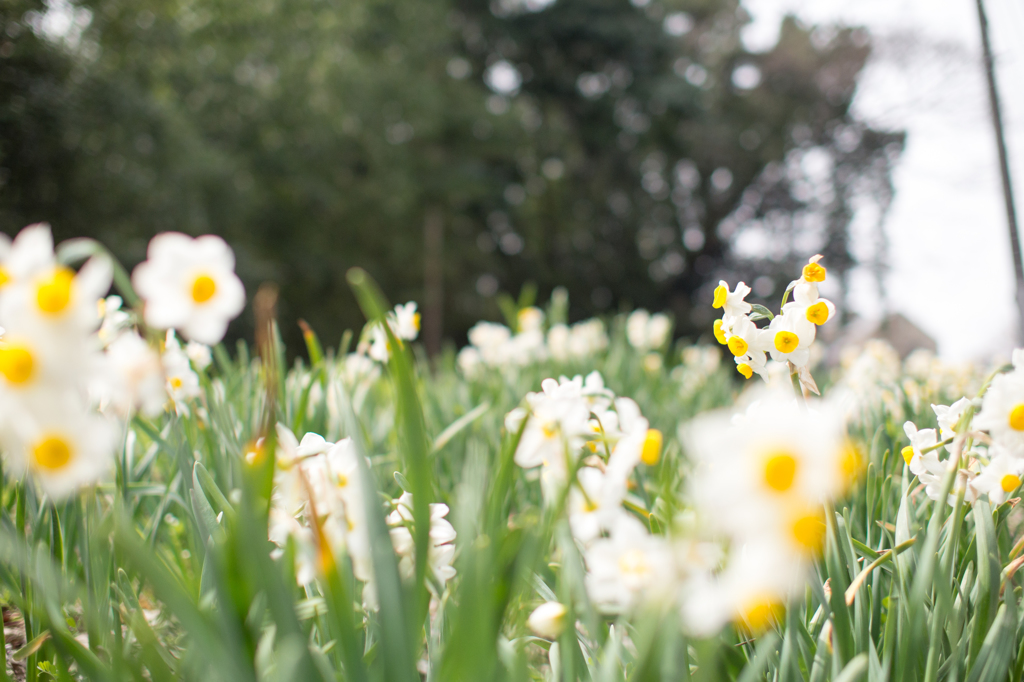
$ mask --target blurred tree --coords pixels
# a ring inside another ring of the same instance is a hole
[[[128,265],[143,259],[147,239],[158,231],[216,232],[231,240],[250,291],[264,278],[282,283],[283,329],[296,342],[293,320],[301,315],[329,339],[361,322],[343,275],[353,264],[367,267],[394,300],[414,299],[445,315],[444,332],[457,338],[480,317],[496,317],[495,291],[536,281],[543,297],[556,284],[569,284],[575,317],[627,303],[674,310],[687,334],[707,325],[705,285],[727,272],[757,279],[761,295],[793,271],[794,260],[824,248],[834,269],[850,268],[849,225],[855,201],[870,195],[885,212],[891,166],[902,137],[870,130],[850,116],[849,105],[869,47],[860,30],[809,30],[787,19],[778,46],[764,55],[745,52],[738,35],[748,18],[733,0],[652,0],[641,8],[622,0],[570,2],[368,0],[341,5],[320,0],[52,0],[1,0],[0,5],[0,225],[6,232],[45,218],[60,238],[85,233],[103,239]],[[427,330],[435,347],[440,325]]]
[[[890,171],[903,146],[903,134],[873,131],[850,115],[850,107],[859,75],[869,54],[868,37],[861,29],[802,28],[791,16],[782,23],[779,42],[769,53],[751,54],[742,47],[739,30],[750,20],[736,0],[591,0],[585,3],[542,0],[458,0],[463,45],[478,67],[494,74],[514,68],[518,110],[530,132],[529,145],[518,152],[520,184],[507,187],[508,214],[492,213],[492,237],[502,246],[513,228],[525,234],[524,252],[504,265],[510,287],[525,279],[569,285],[577,315],[621,302],[674,310],[685,333],[694,333],[711,323],[710,292],[720,278],[746,277],[760,298],[779,293],[798,270],[800,260],[820,250],[841,281],[856,261],[850,251],[849,229],[855,203],[875,203],[879,225],[892,194]]]

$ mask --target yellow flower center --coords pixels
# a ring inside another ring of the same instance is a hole
[[[414,328],[419,331],[421,327],[421,314],[418,312],[413,314],[412,323]]]
[[[176,376],[169,378],[169,383],[173,390],[177,390],[181,388],[183,384],[182,378]]]
[[[196,277],[193,282],[191,294],[195,303],[200,304],[208,302],[215,294],[217,289],[217,285],[213,278],[205,274],[203,274]]]
[[[844,483],[852,483],[858,476],[862,467],[862,462],[860,453],[852,443],[847,442],[844,446],[841,454],[840,465]]]
[[[782,353],[790,353],[797,349],[799,342],[799,337],[794,333],[787,331],[780,331],[775,334],[774,342],[775,348]]]
[[[1001,487],[1004,492],[1009,493],[1016,489],[1021,483],[1021,479],[1015,474],[1008,473],[1003,476],[1000,483]]]
[[[809,263],[803,267],[802,273],[804,281],[815,283],[824,281],[826,277],[826,269],[816,263]]]
[[[792,535],[798,545],[809,553],[815,554],[820,552],[824,544],[825,526],[821,513],[812,513],[800,516],[794,521],[791,527]]]
[[[651,466],[657,464],[660,459],[663,442],[663,435],[661,431],[657,429],[648,429],[645,438],[641,455],[641,459],[644,464]]]
[[[65,467],[72,458],[72,448],[65,439],[57,435],[49,435],[37,443],[33,449],[33,460],[38,467],[50,471],[56,471]]]
[[[745,355],[748,349],[748,345],[745,340],[738,336],[732,336],[728,341],[727,346],[734,356],[739,357]]]
[[[545,438],[554,438],[557,434],[557,426],[554,422],[549,422],[541,425],[541,431]]]
[[[337,479],[337,487],[344,488],[348,486],[349,481],[348,477],[343,474],[338,474]]]
[[[907,465],[909,465],[914,455],[914,448],[911,446],[907,446],[901,449],[901,453]]]
[[[9,345],[0,348],[0,371],[10,384],[23,385],[32,379],[34,373],[35,363],[32,353],[27,347],[18,345]]]
[[[727,300],[728,290],[724,285],[719,285],[714,291],[713,308],[723,308]]]
[[[727,341],[723,327],[723,319],[716,319],[713,326],[714,335],[716,339],[720,344],[725,345]]]
[[[740,363],[742,364],[737,365],[737,371],[747,379],[751,378],[753,374],[753,370],[750,365],[745,363]]]
[[[781,604],[771,598],[764,597],[752,600],[742,609],[741,617],[753,632],[761,632],[767,629],[774,622],[783,615],[784,610]]]
[[[1024,431],[1024,402],[1014,407],[1011,411],[1009,417],[1009,424],[1012,429],[1019,431]]]
[[[74,277],[74,272],[64,267],[59,267],[54,269],[51,275],[38,284],[36,290],[36,299],[37,305],[41,312],[50,315],[57,315],[63,312],[68,306],[71,300]]]
[[[808,307],[806,313],[806,319],[816,325],[823,325],[828,319],[829,315],[829,311],[826,303],[820,301]]]
[[[9,272],[4,268],[0,265],[0,288],[1,288],[10,282],[11,278]]]
[[[618,566],[622,574],[630,576],[643,577],[651,572],[651,566],[645,553],[638,549],[634,548],[628,550],[621,555],[618,562]]]
[[[790,453],[783,451],[779,451],[770,454],[765,462],[764,471],[764,481],[769,488],[780,493],[788,491],[792,486],[795,479],[797,467],[797,459]]]

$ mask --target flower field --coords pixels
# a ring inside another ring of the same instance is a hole
[[[1003,367],[959,367],[918,352],[902,361],[881,341],[845,354],[837,366],[826,366],[817,333],[837,312],[817,291],[829,265],[815,257],[797,274],[777,311],[747,303],[744,283],[721,283],[709,305],[721,313],[711,346],[672,343],[672,319],[643,310],[569,324],[565,291],[556,290],[546,305],[506,299],[504,323],[482,322],[471,330],[469,346],[428,360],[416,342],[421,321],[414,302],[391,307],[366,273],[353,269],[348,280],[369,323],[332,346],[304,326],[306,345],[291,364],[278,336],[273,288],[250,292],[258,338],[230,349],[219,343],[246,301],[231,249],[220,238],[164,234],[151,241],[147,260],[129,274],[93,241],[75,240],[54,246],[47,226],[30,226],[0,250],[0,446],[3,450],[0,567],[5,643],[0,673],[17,680],[561,680],[1018,681],[1024,669],[1020,567],[1024,562],[1024,518],[1017,508],[1024,467],[1024,350]]]

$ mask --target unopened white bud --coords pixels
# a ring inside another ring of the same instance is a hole
[[[558,602],[546,602],[535,609],[528,618],[527,625],[536,635],[545,639],[554,640],[558,638],[565,629],[567,610],[565,606]]]

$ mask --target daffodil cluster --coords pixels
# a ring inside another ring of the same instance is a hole
[[[827,505],[845,491],[858,471],[859,457],[846,438],[844,420],[837,407],[824,401],[801,401],[789,391],[769,388],[742,412],[705,413],[683,428],[681,435],[694,466],[689,485],[698,527],[707,538],[722,543],[724,562],[707,571],[694,571],[682,594],[682,612],[688,628],[699,634],[712,634],[728,621],[736,621],[758,631],[770,623],[789,599],[801,595],[825,540]]]
[[[370,540],[366,518],[366,488],[357,452],[349,437],[332,444],[316,433],[305,433],[300,442],[287,427],[278,424],[276,432],[278,444],[269,526],[269,537],[278,547],[274,554],[281,556],[291,541],[293,546],[297,581],[303,586],[320,577],[324,567],[346,555],[351,561],[354,576],[363,583],[363,602],[368,609],[376,609],[378,603],[370,550]],[[445,518],[449,510],[443,503],[430,504],[430,524],[427,562],[430,570],[429,587],[438,597],[455,573],[453,566],[456,532]],[[413,523],[411,494],[406,493],[391,502],[386,521],[403,576],[411,578],[415,565],[414,542],[411,530]],[[247,459],[254,460],[261,455],[261,442],[247,454]]]
[[[0,433],[6,464],[17,476],[28,471],[51,497],[63,497],[79,486],[99,479],[110,466],[118,432],[115,421],[100,412],[97,396],[110,394],[106,356],[97,332],[101,323],[99,304],[112,282],[112,263],[105,257],[92,257],[77,273],[56,259],[49,225],[37,224],[23,229],[13,241],[0,242],[0,323],[5,329],[0,347],[0,399],[2,403]]]
[[[723,311],[723,317],[714,324],[715,338],[733,354],[739,372],[749,380],[755,372],[767,382],[768,376],[767,361],[769,357],[778,363],[787,363],[798,373],[808,386],[813,387],[813,380],[809,380],[810,347],[815,339],[817,327],[831,319],[835,313],[835,307],[831,302],[819,296],[818,285],[826,279],[826,269],[819,264],[820,255],[816,255],[803,267],[800,279],[790,283],[779,315],[774,316],[765,308],[758,306],[757,310],[743,299],[752,291],[741,281],[731,292],[726,282],[721,281],[714,293],[713,307]],[[771,319],[767,327],[760,328],[754,323],[763,318]],[[791,293],[792,301],[785,302]]]
[[[244,306],[244,291],[233,271],[233,257],[227,245],[217,237],[190,238],[179,234],[165,234],[152,239],[148,261],[137,267],[133,281],[143,300],[143,316],[150,327],[168,330],[162,354],[135,329],[136,315],[124,309],[120,296],[105,297],[113,281],[113,263],[107,255],[94,255],[76,273],[56,254],[49,226],[39,223],[23,229],[14,240],[0,241],[0,323],[6,328],[0,346],[0,396],[4,415],[0,438],[7,464],[15,474],[29,473],[51,497],[61,497],[102,477],[111,467],[121,422],[136,409],[151,416],[163,410],[170,397],[179,411],[187,410],[186,401],[199,393],[199,381],[193,369],[210,364],[209,344],[221,340],[229,320]],[[184,350],[173,334],[176,327],[193,339]]]
[[[981,399],[962,398],[949,406],[932,405],[939,428],[918,429],[910,420],[903,427],[910,443],[901,452],[911,473],[916,476],[930,498],[936,501],[941,495],[943,479],[950,469],[958,469],[948,501],[953,505],[960,496],[969,504],[985,494],[993,504],[1001,504],[1020,487],[1024,470],[1024,348],[1013,352],[1012,371],[995,375]]]
[[[677,585],[671,544],[662,536],[653,535],[636,514],[643,504],[629,493],[631,475],[638,464],[655,465],[659,461],[662,445],[662,432],[651,428],[633,400],[612,394],[597,371],[585,377],[545,379],[541,392],[527,394],[524,405],[507,414],[505,425],[510,432],[520,434],[514,460],[521,467],[539,472],[542,493],[547,504],[555,504],[564,499],[569,528],[582,549],[587,570],[586,587],[594,605],[604,613],[623,613]]]
[[[394,336],[401,342],[415,340],[418,336],[421,324],[421,316],[417,309],[417,304],[411,301],[403,305],[399,304],[387,314],[386,321]],[[372,322],[364,328],[362,339],[357,349],[357,353],[368,356],[377,362],[386,363],[390,357],[389,339],[385,329],[380,323]]]

